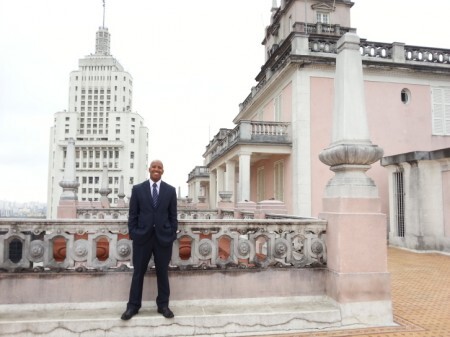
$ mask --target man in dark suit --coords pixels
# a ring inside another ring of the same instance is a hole
[[[172,253],[172,245],[177,236],[177,199],[175,187],[160,180],[164,172],[163,163],[159,160],[153,160],[149,166],[150,179],[140,184],[133,186],[129,209],[128,227],[133,249],[133,263],[134,269],[127,308],[120,318],[125,321],[137,314],[142,304],[143,281],[150,259],[154,255],[158,294],[156,300],[158,313],[167,318],[175,317],[169,306],[170,289],[168,275],[168,269]]]

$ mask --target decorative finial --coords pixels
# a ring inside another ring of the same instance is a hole
[[[103,208],[108,208],[110,207],[110,203],[108,198],[108,194],[112,193],[112,189],[108,187],[109,178],[108,175],[108,167],[106,163],[104,163],[103,167],[102,178],[101,187],[98,192],[101,196],[100,201]]]

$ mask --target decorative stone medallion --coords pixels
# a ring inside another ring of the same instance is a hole
[[[39,240],[35,240],[30,242],[30,257],[33,262],[37,262],[41,261],[44,255],[45,249],[45,245],[43,241]]]
[[[88,241],[84,239],[82,239],[74,241],[73,251],[74,253],[73,259],[76,261],[86,261],[89,250],[89,246]]]
[[[123,240],[119,240],[117,244],[117,254],[120,260],[121,259],[127,259],[131,255],[132,247],[130,241],[126,239],[121,239]]]
[[[199,253],[202,257],[206,258],[210,256],[212,252],[212,247],[210,242],[205,240],[201,240],[204,241],[200,243],[198,249]]]
[[[277,258],[282,258],[286,256],[288,250],[288,246],[287,245],[284,241],[278,240],[277,240],[275,244],[274,251],[274,256]]]

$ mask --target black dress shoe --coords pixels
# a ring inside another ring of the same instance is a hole
[[[122,314],[121,319],[124,320],[128,320],[132,318],[132,317],[138,313],[138,311],[134,309],[129,308]]]
[[[158,308],[157,312],[161,314],[166,318],[173,318],[174,316],[173,312],[167,307],[163,307],[165,308]]]

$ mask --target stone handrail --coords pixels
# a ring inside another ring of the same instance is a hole
[[[251,128],[252,136],[254,135],[283,136],[287,136],[288,134],[289,123],[279,122],[269,122],[251,121]]]
[[[217,219],[219,218],[217,210],[202,210],[193,208],[191,209],[186,209],[178,208],[178,217],[177,215],[178,220],[206,220]]]
[[[441,49],[428,47],[410,46],[404,46],[405,52],[405,59],[408,61],[412,61],[432,63],[450,64],[450,49]]]
[[[239,141],[262,142],[266,141],[287,143],[285,142],[290,142],[290,123],[282,122],[243,121],[242,121],[241,123],[228,133],[226,137],[219,142],[211,154],[211,161],[218,157],[228,150]],[[248,129],[242,125],[249,125]]]
[[[240,125],[237,125],[234,129],[230,130],[224,139],[220,140],[214,150],[212,151],[211,156],[211,161],[218,157],[219,156],[237,142],[238,138],[239,140]]]
[[[234,220],[221,220],[202,220],[180,221],[178,239],[175,241],[171,264],[172,268],[185,269],[194,268],[203,269],[226,268],[266,268],[275,266],[300,268],[307,267],[324,267],[326,263],[326,221],[316,219]],[[33,271],[37,272],[101,270],[105,271],[126,270],[131,266],[132,244],[128,237],[127,222],[110,220],[76,220],[0,219],[0,271]]]
[[[418,63],[431,63],[450,64],[450,50],[446,49],[441,49],[429,47],[413,46],[408,46],[401,43],[385,43],[362,40],[360,44],[360,52],[363,57],[369,59],[371,58],[386,59],[396,62],[414,61]],[[322,38],[309,38],[309,44],[310,52],[313,53],[318,52],[336,54],[336,40],[332,38],[320,37]]]
[[[199,177],[208,177],[210,172],[209,173],[209,168],[208,168],[205,166],[197,166],[189,173],[188,177],[188,181],[189,181],[194,178]]]

